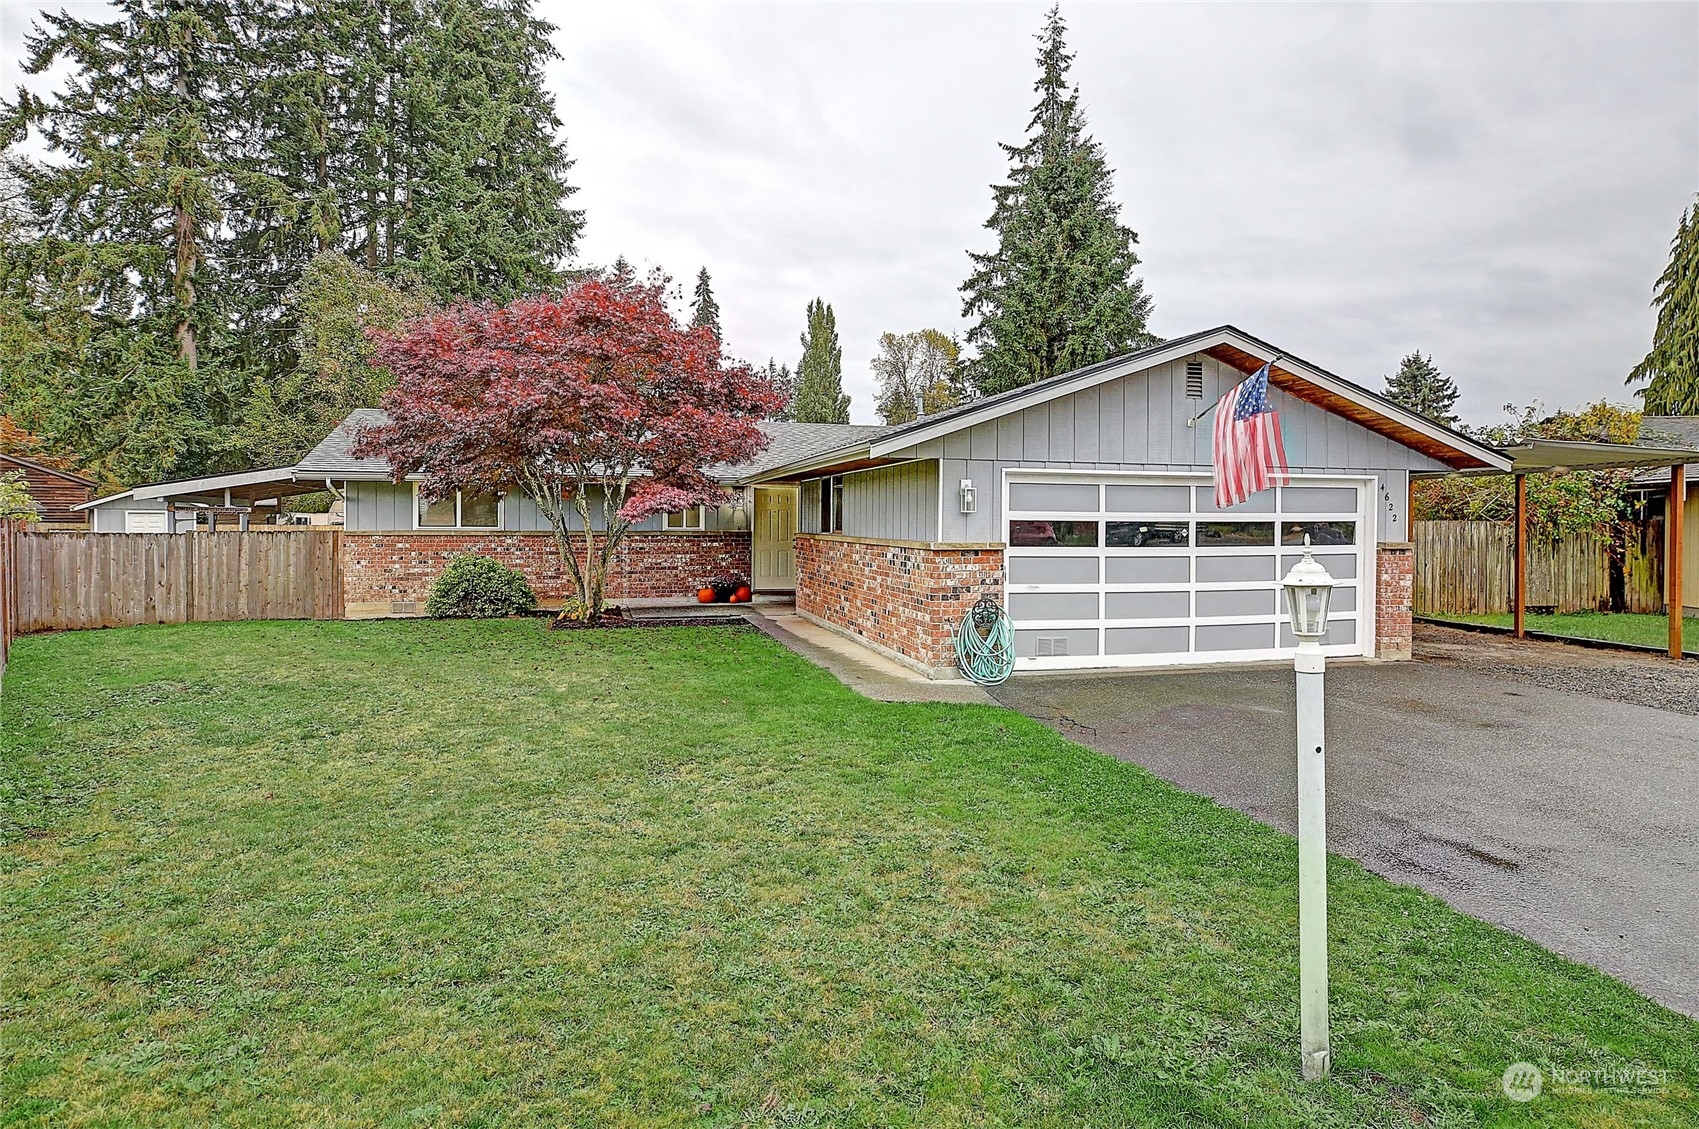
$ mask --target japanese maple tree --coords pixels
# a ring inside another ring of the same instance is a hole
[[[561,294],[520,299],[502,307],[467,302],[410,323],[394,334],[379,335],[375,362],[393,372],[397,384],[381,400],[390,422],[365,430],[356,441],[357,455],[386,457],[398,482],[417,473],[422,494],[436,500],[457,489],[484,492],[520,491],[533,500],[550,523],[562,565],[577,587],[576,614],[593,621],[605,611],[608,568],[633,525],[657,513],[723,502],[727,494],[707,473],[714,465],[747,461],[767,445],[757,421],[781,408],[781,393],[746,365],[723,363],[713,330],[680,326],[663,303],[662,287],[617,280],[583,281]],[[581,529],[569,529],[569,511],[578,513]]]

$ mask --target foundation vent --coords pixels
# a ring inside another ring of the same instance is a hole
[[[397,600],[390,603],[390,614],[398,616],[419,614],[419,606],[417,600]]]
[[[1068,640],[1067,636],[1051,637],[1040,636],[1035,639],[1035,657],[1047,657],[1066,656],[1068,652]]]

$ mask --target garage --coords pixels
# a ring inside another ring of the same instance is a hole
[[[1323,650],[1336,656],[1373,653],[1373,596],[1360,594],[1375,549],[1374,479],[1348,476],[1293,476],[1290,485],[1268,490],[1225,512],[1214,507],[1212,479],[1202,474],[1010,472],[1004,478],[1008,610],[1015,629],[1017,669],[1066,669],[1247,661],[1289,656],[1296,646],[1284,616],[1280,580],[1296,561],[1308,535],[1315,557],[1337,581]]]

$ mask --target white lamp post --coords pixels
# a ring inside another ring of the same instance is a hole
[[[1334,580],[1312,557],[1306,535],[1303,555],[1283,581],[1292,627],[1298,642],[1295,660],[1298,758],[1298,816],[1301,1040],[1303,1078],[1316,1081],[1329,1075],[1331,1054],[1328,1027],[1326,887],[1324,658],[1320,642],[1326,631],[1328,609]]]

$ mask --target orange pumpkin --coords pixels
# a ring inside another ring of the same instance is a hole
[[[698,590],[697,596],[700,603],[708,604],[714,602],[714,589],[711,587],[703,587]]]
[[[749,602],[752,596],[752,592],[750,587],[746,585],[738,588],[732,598],[732,602]]]

